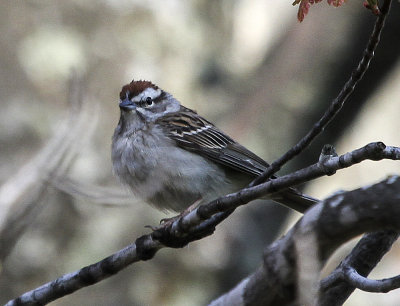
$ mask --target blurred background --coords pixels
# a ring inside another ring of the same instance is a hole
[[[121,87],[133,79],[151,80],[224,130],[235,139],[268,161],[273,161],[296,143],[321,115],[338,92],[359,60],[376,18],[357,1],[351,1],[339,8],[329,7],[325,2],[314,6],[302,24],[297,21],[297,7],[291,6],[291,1],[243,0],[232,1],[196,0],[191,1],[165,0],[10,1],[0,0],[0,186],[6,183],[56,135],[68,114],[69,79],[72,71],[82,76],[83,100],[90,101],[87,122],[92,123],[88,137],[79,142],[78,153],[65,168],[68,177],[79,183],[80,188],[110,188],[123,196],[125,192],[112,175],[110,156],[111,136],[119,118],[118,95]],[[239,209],[217,229],[214,235],[180,250],[162,249],[152,261],[139,263],[100,283],[58,300],[52,305],[204,305],[233,286],[260,265],[263,248],[287,230],[300,216],[274,204],[269,205],[254,203]],[[160,219],[168,216],[131,197],[132,201],[95,201],[63,192],[50,185],[32,204],[35,208],[18,231],[8,228],[2,231],[12,237],[0,261],[0,304],[62,275],[102,259],[131,243],[142,234],[150,232],[144,226],[157,225]],[[280,172],[285,173],[316,162],[323,143],[335,144],[339,155],[374,141],[382,141],[389,145],[399,145],[400,81],[400,45],[399,4],[395,1],[375,57],[366,76],[340,114],[311,147]],[[400,164],[392,161],[364,163],[302,187],[314,197],[324,198],[336,191],[371,184],[400,171]],[[354,293],[345,305],[398,305],[400,294],[398,290],[387,294]],[[399,249],[396,245],[372,275],[375,279],[400,274]],[[350,241],[326,267],[327,274],[351,247]]]

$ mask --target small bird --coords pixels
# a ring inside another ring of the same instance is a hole
[[[255,178],[264,172],[269,166],[267,162],[235,141],[210,122],[199,115],[195,111],[183,106],[170,94],[148,81],[134,81],[122,87],[119,105],[121,113],[119,122],[115,130],[112,141],[112,153],[113,171],[123,184],[127,185],[134,194],[160,210],[180,212],[187,209],[194,203],[206,203],[218,197],[237,191],[246,186]],[[301,193],[292,187],[268,196],[273,200],[295,210],[303,212],[318,201]]]

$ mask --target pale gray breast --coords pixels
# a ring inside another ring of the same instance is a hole
[[[221,167],[198,155],[177,147],[175,143],[164,135],[162,131],[153,125],[146,128],[152,128],[151,133],[145,129],[113,139],[113,165],[114,171],[121,181],[132,189],[133,193],[149,203],[160,209],[167,210],[181,211],[200,199],[208,201],[220,195],[234,191],[231,187],[231,183],[225,176],[225,172]]]

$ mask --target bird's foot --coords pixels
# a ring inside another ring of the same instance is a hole
[[[154,231],[158,229],[167,227],[171,226],[174,222],[184,217],[194,210],[194,209],[198,207],[202,200],[201,198],[197,200],[194,203],[184,210],[177,215],[173,217],[169,218],[164,218],[160,220],[160,226],[155,227],[150,225],[147,225],[144,227],[152,229]]]

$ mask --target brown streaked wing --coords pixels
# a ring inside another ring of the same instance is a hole
[[[182,148],[196,153],[208,158],[218,163],[229,167],[238,171],[244,172],[254,176],[260,175],[269,166],[264,160],[244,147],[222,132],[211,123],[194,112],[182,106],[181,112],[168,114],[157,120],[161,125],[168,136],[175,140],[178,145]]]

